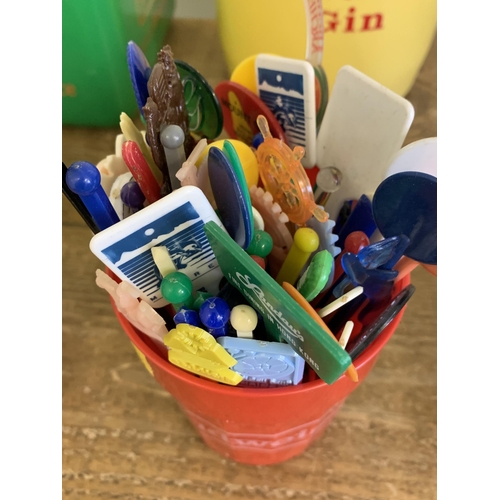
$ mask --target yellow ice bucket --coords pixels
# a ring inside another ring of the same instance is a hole
[[[322,64],[327,74],[330,91],[339,68],[349,64],[403,97],[410,91],[434,39],[437,19],[437,0],[323,0],[324,42]],[[270,53],[287,57],[304,59],[306,54],[307,29],[305,4],[303,0],[217,0],[219,31],[225,57],[230,73],[244,59],[257,53]]]

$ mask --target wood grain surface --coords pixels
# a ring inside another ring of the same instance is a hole
[[[106,293],[95,285],[95,270],[104,266],[89,250],[90,231],[70,204],[62,197],[63,283],[62,325],[63,329],[62,487],[64,499],[176,500],[237,499],[352,500],[418,500],[436,498],[436,279],[420,268],[411,273],[416,289],[397,332],[383,350],[375,367],[364,383],[350,396],[322,437],[301,456],[274,466],[247,466],[224,459],[206,446],[173,400],[145,370],[114,316]],[[172,47],[175,57],[186,61],[199,70],[213,86],[228,77],[217,35],[216,23],[212,21],[174,20],[167,41]],[[436,48],[434,44],[411,92],[407,97],[415,107],[415,119],[405,143],[436,135]],[[114,141],[119,128],[112,129],[63,127],[63,161],[68,165],[77,160],[87,160],[95,163],[114,151]]]

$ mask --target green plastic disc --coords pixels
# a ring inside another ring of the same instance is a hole
[[[297,289],[308,302],[312,301],[323,289],[326,285],[333,265],[333,255],[327,250],[322,250],[314,255],[308,267],[297,283]]]
[[[222,109],[219,101],[212,88],[201,74],[195,69],[188,64],[179,60],[174,60],[184,89],[184,96],[189,118],[189,127],[191,132],[213,140],[217,138],[222,131],[223,125],[223,118]]]

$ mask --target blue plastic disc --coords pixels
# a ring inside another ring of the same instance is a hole
[[[376,190],[372,201],[373,215],[378,228],[385,238],[404,234],[409,238],[410,242],[405,251],[404,255],[420,263],[437,265],[437,177],[421,172],[406,171],[392,175],[382,181]]]

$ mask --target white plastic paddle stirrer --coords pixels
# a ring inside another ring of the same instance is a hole
[[[414,117],[414,109],[411,103],[359,71],[350,66],[344,66],[338,71],[317,139],[316,157],[318,168],[335,167],[342,173],[342,180],[338,190],[330,196],[325,208],[332,219],[336,219],[344,202],[348,200],[357,199],[363,194],[371,198],[379,184],[383,180],[391,158],[401,147]]]

